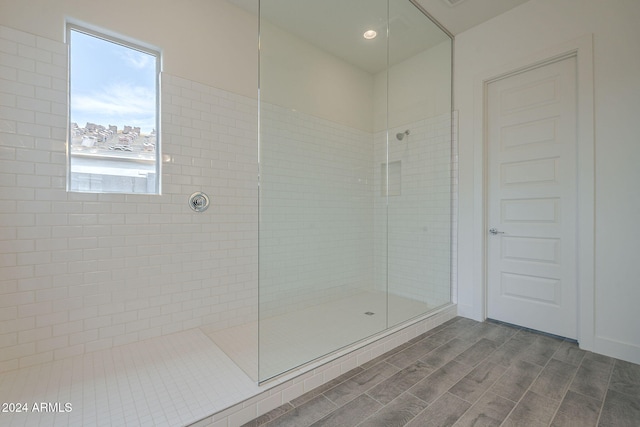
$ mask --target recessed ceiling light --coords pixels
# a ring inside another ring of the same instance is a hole
[[[366,30],[368,31],[364,32],[363,37],[368,40],[373,39],[377,36],[377,32],[374,30]]]

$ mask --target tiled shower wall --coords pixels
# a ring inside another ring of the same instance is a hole
[[[377,142],[375,152],[375,171],[376,253],[376,288],[382,290],[388,288],[391,293],[427,303],[434,308],[450,301],[451,267],[452,187],[452,116],[448,113],[411,123],[389,130],[389,149],[387,155],[386,144],[386,132],[377,132],[374,137]],[[389,168],[389,196],[384,198],[385,168],[386,163],[394,166]],[[410,134],[399,141],[395,135],[409,129]],[[388,277],[381,273],[386,270]]]
[[[334,122],[263,102],[261,106],[261,129],[260,152],[261,159],[260,206],[260,304],[261,316],[267,316],[305,307],[343,297],[359,290],[373,290],[372,264],[373,256],[373,195],[372,178],[373,152],[371,133],[348,127]]]
[[[257,283],[257,208],[256,101],[166,74],[162,75],[162,195],[137,195],[70,193],[66,192],[67,49],[65,44],[0,26],[0,372],[210,324],[220,328],[255,320]],[[203,190],[211,197],[211,206],[205,213],[192,213],[187,203],[190,193]]]
[[[389,132],[389,163],[398,168],[390,168],[390,186],[387,200],[384,167],[387,163],[386,132],[369,133],[284,108],[262,103],[261,108],[261,258],[261,313],[268,315],[289,311],[294,304],[298,308],[339,298],[359,290],[387,291],[397,295],[424,302],[433,307],[448,303],[451,296],[452,153],[451,148],[452,114],[444,114],[414,122]],[[411,134],[399,142],[394,135],[408,128]]]

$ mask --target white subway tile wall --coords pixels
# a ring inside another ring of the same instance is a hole
[[[162,74],[162,196],[144,195],[70,193],[66,192],[67,86],[67,45],[6,27],[0,29],[0,372],[95,351],[206,325],[217,329],[256,320],[257,264],[257,101],[166,74]],[[211,206],[205,213],[194,213],[188,206],[189,194],[202,190],[211,197]]]
[[[370,133],[296,111],[262,102],[260,107],[261,119],[260,156],[261,169],[260,196],[260,303],[261,317],[268,317],[348,296],[361,290],[373,290],[372,264],[373,260],[373,188],[371,184],[373,173],[373,141]]]
[[[389,149],[386,148],[386,132],[377,132],[374,136],[376,142],[375,161],[378,166],[374,170],[376,226],[375,265],[376,289],[384,290],[388,288],[390,293],[426,303],[432,308],[449,302],[451,298],[450,287],[451,283],[452,195],[452,121],[449,113],[411,123],[389,130]],[[389,179],[401,179],[400,183],[391,183],[397,190],[386,198],[382,187],[387,180],[382,175],[387,163],[395,165],[401,170],[396,177],[390,175]],[[395,135],[409,129],[409,133],[400,140]]]
[[[386,132],[369,133],[278,106],[261,103],[261,223],[260,238],[261,272],[261,311],[266,317],[347,296],[360,291],[386,291],[388,278],[390,293],[425,302],[432,308],[450,302],[451,264],[452,185],[453,181],[451,138],[452,122],[450,113],[429,118],[389,131],[389,156],[387,160]],[[388,200],[385,193],[386,177],[381,176],[387,161],[398,170]],[[410,128],[410,135],[399,142],[394,135]]]

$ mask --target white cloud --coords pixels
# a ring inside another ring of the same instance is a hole
[[[123,53],[122,58],[126,64],[132,68],[140,70],[142,69],[155,67],[155,58],[151,55],[131,49],[128,49],[121,52]]]
[[[71,95],[71,120],[83,126],[86,121],[103,125],[116,125],[120,127],[125,125],[140,126],[147,133],[156,127],[155,117],[156,113],[155,91],[147,88],[131,85],[120,84],[108,86],[101,91],[96,91],[89,94]]]
[[[156,109],[155,98],[155,92],[147,88],[122,84],[107,86],[103,91],[97,91],[90,94],[74,95],[71,100],[71,106],[72,112],[76,111],[88,114],[93,113],[103,115],[128,116],[148,115]]]

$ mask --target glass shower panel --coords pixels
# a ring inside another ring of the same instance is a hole
[[[377,135],[374,125],[386,129],[386,82],[379,91],[376,75],[387,68],[387,0],[267,0],[260,3],[259,160],[260,164],[259,241],[259,380],[263,381],[379,332],[387,328],[386,273],[386,230],[376,230],[375,204],[381,190],[374,160],[376,144],[386,145],[386,136]],[[373,39],[364,39],[364,33],[371,30],[377,33]]]
[[[386,168],[388,187],[387,201],[388,243],[388,318],[390,327],[439,307],[450,302],[451,228],[451,38],[435,24],[409,0],[389,0],[389,65],[386,77],[388,84],[388,129],[389,141]]]

